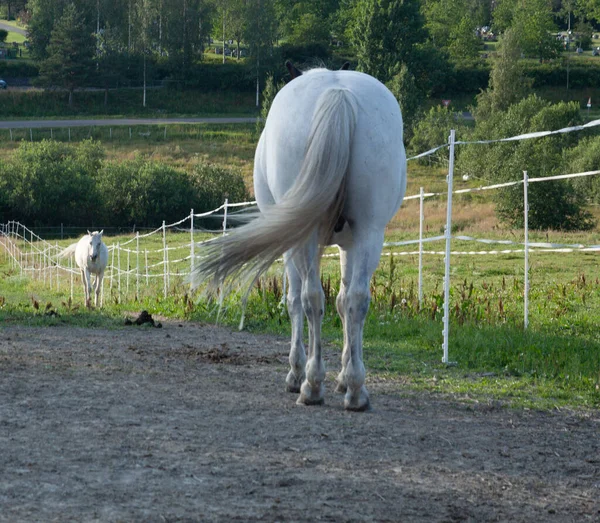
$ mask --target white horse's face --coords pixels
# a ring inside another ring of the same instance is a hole
[[[88,250],[90,259],[94,262],[97,260],[100,253],[100,249],[102,244],[102,232],[98,232],[90,233],[90,241]]]

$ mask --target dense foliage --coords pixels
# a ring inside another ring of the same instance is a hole
[[[458,165],[461,171],[493,183],[499,183],[523,179],[523,171],[527,171],[529,178],[543,177],[564,174],[568,165],[564,161],[564,152],[576,145],[579,138],[578,133],[568,133],[543,138],[465,147],[460,153]],[[476,140],[505,138],[525,133],[563,128],[581,123],[579,106],[575,103],[564,103],[552,104],[532,95],[506,109],[494,111],[484,119],[476,121],[476,126],[471,138]],[[529,190],[529,226],[533,229],[545,229],[549,228],[567,230],[590,228],[593,224],[590,215],[584,210],[571,182],[567,180],[531,184]],[[523,227],[523,185],[517,185],[497,192],[497,212],[510,226]]]
[[[241,175],[210,164],[197,164],[190,173],[141,156],[125,162],[107,161],[101,144],[90,140],[74,145],[48,140],[36,143],[23,142],[8,161],[0,167],[0,221],[18,220],[33,226],[63,224],[72,226],[93,227],[157,226],[164,220],[168,222],[176,221],[189,214],[191,208],[199,212],[213,209],[222,204],[225,197],[238,201],[248,199],[248,194]]]

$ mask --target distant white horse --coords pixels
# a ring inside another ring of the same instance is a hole
[[[98,299],[100,294],[101,286],[108,260],[108,249],[102,240],[103,231],[88,232],[88,234],[84,236],[77,242],[72,244],[60,253],[60,257],[66,257],[75,254],[75,260],[81,272],[82,282],[84,287],[86,307],[90,308],[91,278],[91,273],[96,275],[94,286],[95,295],[94,298],[94,305],[98,307]],[[100,307],[102,307],[102,298],[100,295]]]
[[[250,285],[283,253],[289,284],[287,300],[292,326],[291,350],[289,357],[291,368],[286,380],[289,392],[300,392],[298,404],[323,404],[325,372],[321,344],[321,326],[324,309],[324,294],[320,280],[320,260],[323,248],[330,244],[338,244],[341,261],[341,287],[336,304],[343,324],[344,338],[342,369],[337,378],[337,391],[345,394],[345,409],[361,411],[369,408],[369,398],[365,385],[362,343],[363,328],[370,301],[370,279],[379,262],[387,223],[396,213],[403,199],[406,187],[406,158],[403,143],[403,124],[398,102],[386,87],[373,77],[358,72],[317,69],[302,73],[288,63],[293,79],[275,97],[255,153],[254,188],[260,212],[255,220],[207,246],[193,278],[196,284],[208,279],[214,288],[234,279]],[[303,314],[307,316],[309,341],[307,356],[303,342]]]

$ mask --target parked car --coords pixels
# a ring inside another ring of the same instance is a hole
[[[7,89],[7,84],[4,80],[0,79],[0,89]]]

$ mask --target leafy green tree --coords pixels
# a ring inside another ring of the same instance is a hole
[[[523,171],[527,171],[530,178],[562,174],[564,168],[563,151],[575,145],[578,138],[574,132],[550,137],[482,145],[471,145],[461,149],[457,163],[457,170],[496,183],[523,179]],[[484,120],[477,120],[475,130],[471,138],[475,140],[504,138],[531,132],[557,129],[582,123],[578,103],[562,103],[552,104],[532,95],[502,111],[496,111]],[[530,184],[529,192],[529,226],[533,229],[545,229],[549,228],[566,230],[587,229],[594,225],[591,216],[583,209],[571,182],[566,180]],[[513,227],[523,227],[523,188],[520,184],[513,187],[503,188],[496,192],[496,209],[500,219]]]
[[[6,7],[6,13],[5,15],[7,20],[13,20],[18,13],[22,10],[24,10],[27,2],[27,0],[1,0],[0,5],[4,4]]]
[[[486,25],[490,20],[489,5],[483,2],[471,0],[425,0],[422,5],[426,20],[426,27],[433,42],[438,48],[447,48],[455,59],[474,57],[481,46],[479,39],[475,35],[476,27]]]
[[[257,119],[256,126],[256,132],[259,137],[264,128],[267,117],[274,99],[278,92],[284,85],[283,80],[277,84],[272,74],[268,74],[265,81],[265,86],[262,92],[260,118]]]
[[[426,40],[427,34],[424,28],[424,19],[420,11],[420,6],[418,0],[358,0],[355,6],[352,30],[352,41],[356,51],[359,69],[385,82],[398,72],[403,62],[411,71],[418,58],[415,47]]]
[[[30,14],[30,20],[28,26],[28,39],[30,43],[30,53],[32,57],[37,60],[45,59],[48,55],[47,49],[50,42],[51,36],[55,21],[60,19],[67,0],[29,0],[28,7]]]
[[[465,129],[465,124],[460,115],[443,106],[438,105],[433,107],[418,121],[413,130],[413,134],[408,148],[409,154],[418,154],[448,142],[451,129]],[[442,149],[437,154],[448,158],[448,150]],[[425,162],[429,160],[429,157],[423,160]]]
[[[56,23],[51,35],[50,43],[48,47],[48,57],[40,63],[40,73],[39,80],[40,84],[49,87],[60,87],[69,91],[69,106],[72,106],[73,93],[75,89],[84,86],[91,75],[95,50],[95,42],[84,22],[82,15],[77,10],[73,3],[67,5],[60,19]]]
[[[514,30],[509,28],[505,33],[497,53],[492,62],[492,66],[488,88],[477,96],[477,106],[474,111],[474,115],[477,120],[482,120],[488,118],[492,112],[506,110],[511,105],[526,97],[530,90],[530,81],[524,77],[522,69],[519,62],[521,53],[519,43],[519,39]]]
[[[566,150],[564,156],[565,171],[572,173],[586,172],[598,170],[598,166],[600,166],[600,137],[596,136],[594,137],[587,137],[580,140],[576,147]],[[579,196],[579,200],[595,204],[600,204],[600,177],[597,175],[573,179],[573,184]]]
[[[520,45],[522,50],[525,54],[537,57],[541,62],[546,59],[555,58],[560,53],[562,44],[555,37],[558,28],[554,22],[550,0],[519,0],[513,16],[512,27],[519,36]]]
[[[393,76],[391,80],[386,85],[394,95],[400,104],[404,126],[404,141],[407,142],[411,139],[413,127],[416,123],[419,111],[425,99],[422,91],[417,88],[415,79],[404,63],[402,65],[399,72]]]
[[[492,13],[492,29],[497,33],[502,33],[512,26],[514,15],[517,8],[518,0],[498,0],[495,8]]]
[[[479,52],[482,47],[481,42],[475,33],[475,27],[472,18],[468,16],[464,16],[456,26],[452,30],[450,34],[450,43],[448,46],[449,55],[456,61],[467,60],[473,60],[479,58]]]
[[[597,0],[578,0],[579,12],[587,19],[591,19],[596,21],[600,23],[600,2]]]

